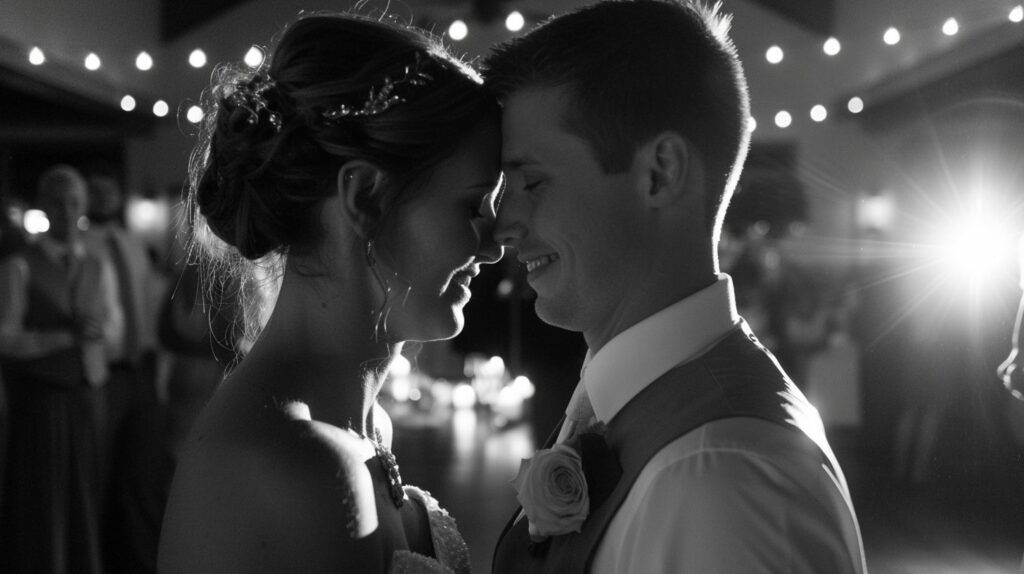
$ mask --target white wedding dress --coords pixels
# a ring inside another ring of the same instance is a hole
[[[390,572],[394,574],[406,574],[433,573],[444,574],[468,574],[470,570],[469,552],[465,541],[458,530],[455,521],[430,493],[414,486],[406,485],[403,488],[407,498],[423,505],[427,513],[433,546],[437,558],[433,558],[405,550],[396,551],[393,557]]]

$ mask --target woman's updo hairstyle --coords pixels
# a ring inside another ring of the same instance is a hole
[[[271,56],[256,71],[241,65],[221,65],[215,73],[212,87],[205,93],[206,118],[190,163],[190,197],[198,242],[208,256],[224,259],[234,254],[204,239],[203,224],[247,261],[314,242],[320,230],[316,217],[321,202],[335,191],[336,173],[344,162],[358,158],[375,164],[386,174],[387,194],[378,205],[364,207],[384,209],[400,200],[400,194],[452,153],[474,126],[486,119],[497,121],[500,113],[496,100],[485,90],[474,71],[447,53],[440,42],[423,32],[391,22],[354,15],[314,15],[300,18],[285,30]],[[430,80],[400,84],[392,91],[402,100],[379,113],[338,115],[341,106],[357,111],[389,82],[403,77],[413,65]]]
[[[284,30],[270,56],[256,71],[240,63],[219,65],[203,98],[205,116],[189,166],[190,176],[184,229],[190,234],[189,260],[200,266],[210,293],[237,294],[242,353],[254,341],[272,309],[283,268],[283,254],[314,244],[322,230],[317,216],[324,200],[335,193],[337,171],[347,160],[365,160],[379,167],[385,175],[383,191],[362,207],[382,219],[426,178],[435,166],[452,155],[472,129],[485,121],[500,122],[499,104],[472,69],[448,53],[439,41],[425,32],[383,19],[346,14],[303,16]]]

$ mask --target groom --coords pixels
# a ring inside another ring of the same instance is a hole
[[[500,536],[494,557],[493,572],[690,572],[699,573],[796,572],[863,573],[862,543],[845,480],[825,438],[819,416],[737,314],[730,277],[719,273],[716,257],[718,233],[747,150],[749,105],[744,75],[727,32],[729,20],[712,9],[681,0],[601,2],[551,22],[497,49],[486,64],[486,79],[503,100],[503,162],[508,184],[494,234],[503,245],[516,248],[537,296],[536,311],[546,323],[583,333],[590,350],[564,422],[545,446],[515,481],[522,507]]]

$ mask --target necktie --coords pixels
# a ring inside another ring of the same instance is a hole
[[[566,418],[560,431],[556,442],[560,444],[569,440],[579,433],[597,424],[597,419],[584,384],[581,380],[577,385],[566,409]]]

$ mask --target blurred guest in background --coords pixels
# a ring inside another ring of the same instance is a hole
[[[110,376],[105,388],[107,413],[100,425],[101,479],[104,490],[104,553],[109,567],[114,570],[141,571],[138,564],[123,559],[140,545],[138,538],[147,530],[131,518],[143,512],[139,507],[140,488],[145,482],[138,479],[151,469],[138,461],[139,438],[162,432],[157,414],[153,379],[155,342],[153,293],[161,292],[144,242],[123,225],[123,195],[118,181],[109,175],[94,175],[88,178],[88,230],[83,234],[86,244],[115,279],[111,322],[117,322],[120,336],[108,342],[107,357]],[[144,555],[155,557],[157,536],[153,532]],[[159,530],[158,516],[148,522],[154,526],[149,530]]]
[[[897,279],[902,271],[896,259],[865,256],[854,269],[850,280],[851,298],[855,307],[850,326],[853,339],[860,351],[860,370],[863,394],[864,416],[864,445],[874,456],[870,458],[881,466],[891,465],[893,437],[891,431],[899,414],[899,384],[911,373],[905,361],[908,350],[906,324],[900,321],[902,294]],[[866,253],[874,253],[893,240],[881,231],[869,230],[863,239]]]
[[[116,400],[119,404],[110,406],[122,411],[119,415],[154,401],[154,391],[147,363],[151,361],[156,346],[154,325],[156,313],[150,302],[155,288],[154,270],[143,241],[125,227],[122,221],[123,195],[117,180],[112,177],[96,175],[88,178],[89,194],[88,211],[89,227],[84,236],[87,246],[106,264],[110,265],[116,278],[114,299],[123,324],[122,337],[110,345],[107,356],[110,363],[111,379],[107,389],[112,401]]]
[[[1024,343],[1024,297],[1023,295],[1018,308],[1012,339],[1012,345],[1010,353],[1006,360],[999,366],[998,373],[1004,384],[1016,398],[1024,400],[1024,358],[1021,354],[1021,348]],[[1024,234],[1021,234],[1018,246],[1018,260],[1020,276],[1020,287],[1024,291]]]
[[[86,181],[75,169],[62,164],[43,173],[38,186],[38,203],[49,219],[49,231],[36,242],[0,263],[0,353],[10,404],[10,440],[0,523],[0,538],[3,542],[0,572],[101,572],[101,563],[97,423],[103,415],[104,395],[102,389],[108,378],[106,343],[118,335],[109,319],[114,313],[113,278],[103,267],[99,258],[87,250],[79,232],[87,201]]]

